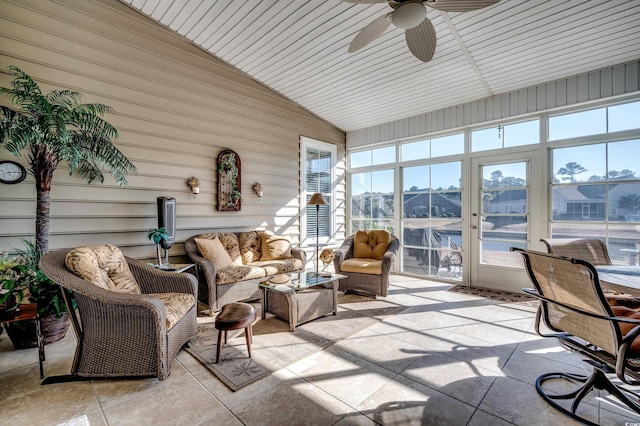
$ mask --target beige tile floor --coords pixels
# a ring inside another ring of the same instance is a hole
[[[555,340],[539,338],[533,330],[534,308],[520,304],[499,302],[447,291],[451,286],[441,283],[395,276],[387,300],[407,306],[406,310],[327,349],[316,353],[236,392],[231,391],[185,351],[179,352],[169,379],[103,380],[39,386],[36,349],[15,351],[5,333],[0,336],[0,425],[178,425],[376,425],[568,425],[577,423],[548,406],[537,394],[534,385],[537,375],[547,371],[587,372],[591,370],[578,356],[560,347]],[[622,425],[640,422],[640,417],[619,408],[609,400],[592,393],[583,411],[595,422],[604,425]],[[47,346],[46,375],[68,374],[75,344],[70,332],[63,341]]]

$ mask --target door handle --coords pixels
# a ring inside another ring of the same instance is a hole
[[[473,224],[472,229],[476,230],[474,229],[477,229],[477,226],[474,225]]]

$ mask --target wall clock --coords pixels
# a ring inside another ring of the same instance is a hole
[[[24,167],[20,164],[16,162],[6,160],[8,161],[0,161],[0,183],[9,184],[16,184],[23,181],[26,176],[26,171]]]

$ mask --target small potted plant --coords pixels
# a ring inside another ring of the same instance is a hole
[[[31,241],[22,240],[25,246],[23,249],[17,250],[15,259],[21,266],[20,271],[24,271],[19,281],[28,294],[29,302],[37,304],[38,310],[42,323],[42,331],[45,345],[61,340],[66,334],[70,325],[70,319],[67,313],[67,307],[61,292],[61,287],[45,275],[40,268],[39,264],[42,254]],[[18,349],[37,347],[37,340],[34,320],[17,323],[13,323],[6,326],[7,332],[14,346]]]
[[[5,317],[19,314],[19,305],[24,296],[25,284],[25,278],[28,272],[26,266],[18,261],[20,260],[7,253],[0,253],[0,317]]]
[[[161,256],[160,245],[162,241],[168,239],[168,232],[165,226],[158,228],[154,228],[148,229],[147,236],[148,240],[153,240],[156,245],[157,253],[158,267],[162,267],[163,265]]]
[[[231,192],[230,196],[231,204],[234,205],[238,204],[238,201],[243,200],[243,198],[240,192],[238,189],[234,187]]]

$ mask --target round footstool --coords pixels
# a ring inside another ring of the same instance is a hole
[[[251,357],[252,325],[256,318],[256,310],[252,305],[247,303],[238,302],[224,305],[215,320],[215,328],[219,330],[217,344],[216,363],[218,363],[222,345],[222,336],[224,332],[224,343],[227,344],[227,331],[240,329],[244,328],[249,358]]]

